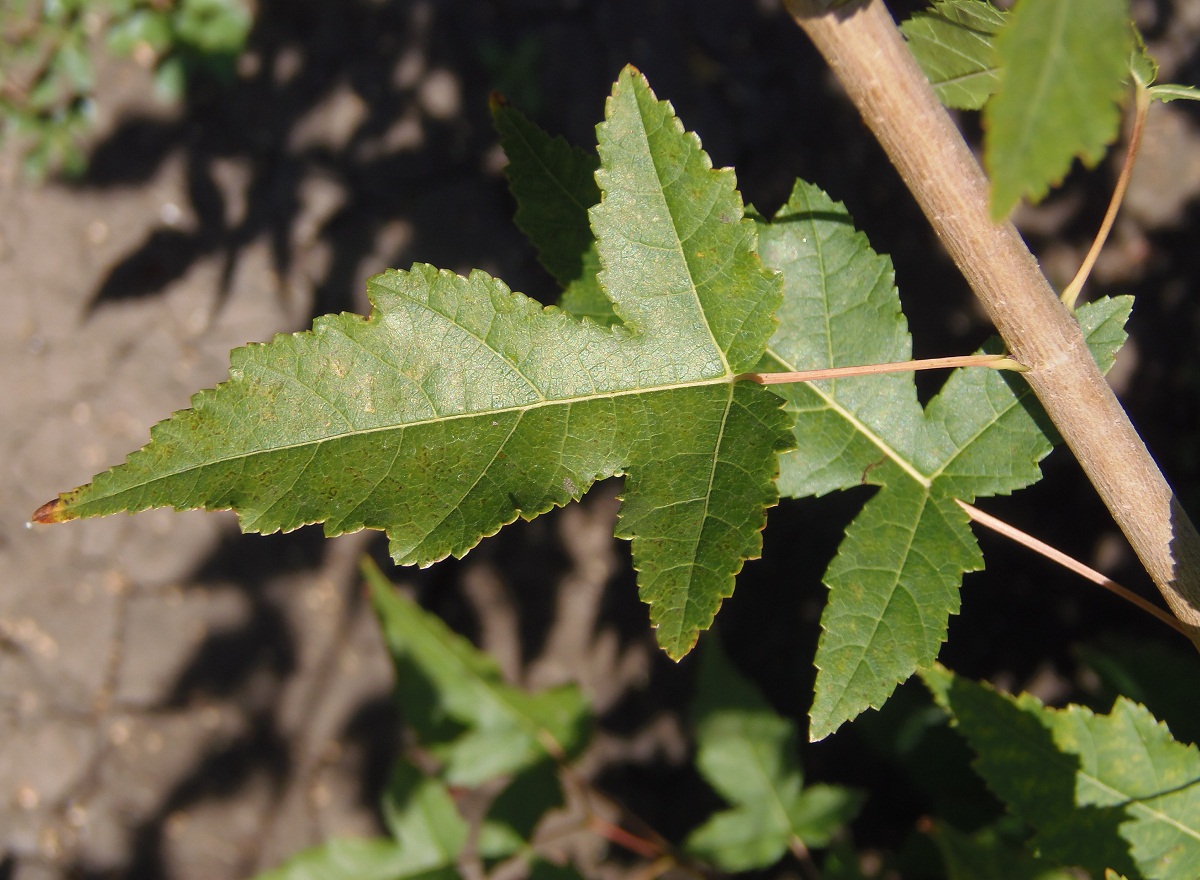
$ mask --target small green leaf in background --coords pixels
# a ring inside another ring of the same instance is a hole
[[[397,672],[396,693],[406,722],[414,728],[422,745],[443,762],[443,775],[451,784],[473,786],[496,777],[525,770],[550,758],[571,758],[584,744],[590,722],[590,710],[576,686],[565,686],[532,695],[504,683],[494,659],[451,630],[435,615],[427,612],[398,592],[373,563],[365,562],[364,569],[372,602]]]
[[[1078,866],[1098,875],[1109,868],[1147,880],[1192,880],[1200,875],[1200,751],[1173,739],[1169,730],[1145,709],[1122,696],[1106,716],[1078,706],[1049,710],[1029,694],[1013,698],[960,677],[937,665],[922,671],[922,678],[977,754],[976,769],[995,793],[1036,831],[1032,845],[1043,858],[1063,867]]]
[[[1006,14],[986,0],[938,0],[929,10],[917,12],[900,26],[914,56],[924,71],[940,101],[947,106],[959,109],[975,110],[981,108],[997,87],[999,75],[994,43],[1005,22]]]
[[[991,213],[997,221],[1008,216],[1022,196],[1036,202],[1066,175],[1075,157],[1091,168],[1101,159],[1119,132],[1120,116],[1118,104],[1126,87],[1129,56],[1133,41],[1128,0],[1019,0],[1011,11],[1008,24],[997,37],[996,49],[1001,69],[999,90],[984,108],[985,164],[992,182]]]
[[[236,510],[243,531],[268,533],[323,522],[328,536],[374,527],[387,531],[397,563],[425,565],[468,550],[518,517],[528,519],[579,498],[599,478],[627,476],[617,535],[630,540],[640,594],[647,603],[660,645],[675,659],[687,653],[729,595],[745,560],[759,555],[766,510],[777,502],[777,454],[793,442],[777,396],[762,387],[735,378],[758,363],[774,325],[780,285],[755,254],[755,227],[744,216],[732,171],[713,169],[696,136],[685,131],[668,103],[657,101],[641,74],[628,67],[615,85],[598,132],[602,201],[591,209],[603,284],[624,327],[606,327],[539,304],[478,271],[465,278],[424,265],[377,276],[367,284],[374,311],[368,319],[348,314],[319,317],[311,330],[233,351],[229,381],[193,397],[191,408],[152,428],[150,443],[124,463],[39,509],[34,519],[51,522],[159,506]]]
[[[697,743],[696,765],[704,777],[732,806],[717,813],[689,835],[684,849],[726,871],[743,871],[767,867],[779,860],[795,841],[807,848],[826,847],[834,834],[856,815],[862,798],[845,788],[822,785],[804,787],[798,756],[799,737],[794,723],[775,714],[755,687],[733,669],[718,642],[712,638],[704,645],[693,714]]]
[[[527,880],[583,880],[582,876],[571,864],[561,865],[540,858],[531,861]]]
[[[492,802],[480,826],[476,848],[486,867],[515,854],[528,851],[536,826],[546,813],[563,805],[564,799],[557,766],[553,761],[546,759],[520,771]]]
[[[600,162],[595,152],[573,147],[560,137],[552,137],[501,98],[494,95],[490,103],[495,126],[509,163],[505,170],[509,185],[518,206],[514,220],[538,250],[539,261],[563,288],[562,307],[578,317],[588,317],[607,326],[620,322],[597,278],[600,266],[595,240],[588,222],[587,210],[600,201],[600,192],[593,176]]]
[[[384,801],[384,816],[393,837],[372,839],[337,838],[297,854],[280,867],[257,876],[257,880],[419,880],[456,880],[460,876],[454,864],[467,839],[468,829],[443,783],[422,774],[412,766],[402,762],[394,770]]]
[[[43,2],[39,0],[4,0],[0,5],[0,140],[12,139],[18,142],[25,171],[36,180],[59,170],[69,175],[83,173],[88,159],[83,147],[96,115],[93,105],[101,98],[95,92],[94,62],[101,49],[122,57],[149,48],[157,62],[154,76],[159,95],[172,101],[182,97],[189,73],[199,70],[228,75],[246,40],[254,19],[247,0],[89,0],[85,2]]]
[[[390,834],[403,848],[412,865],[422,865],[429,869],[452,866],[466,843],[468,827],[443,783],[401,759],[393,768],[383,799],[383,815]]]

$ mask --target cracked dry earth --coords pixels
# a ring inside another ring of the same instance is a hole
[[[364,308],[363,283],[372,272],[421,260],[462,271],[477,265],[530,292],[547,286],[515,232],[485,111],[487,93],[506,77],[513,97],[577,143],[587,143],[612,76],[628,60],[640,65],[722,165],[736,163],[748,199],[767,208],[781,202],[796,173],[815,179],[867,220],[876,247],[895,254],[902,287],[943,289],[954,275],[903,217],[909,208],[836,95],[813,110],[823,72],[777,4],[458,2],[264,3],[234,90],[182,111],[155,103],[145,70],[114,62],[103,67],[94,173],[80,185],[24,183],[8,154],[0,165],[0,462],[0,878],[112,877],[219,880],[247,877],[322,839],[378,830],[374,804],[397,740],[398,719],[389,700],[391,670],[355,574],[360,554],[381,551],[371,534],[325,540],[312,528],[281,536],[241,536],[231,515],[164,511],[28,529],[31,511],[145,443],[149,427],[225,376],[230,348],[307,326],[313,312]],[[488,539],[465,560],[392,575],[496,656],[511,679],[535,687],[578,680],[601,715],[619,706],[633,715],[597,741],[583,770],[682,763],[687,753],[678,720],[677,676],[665,675],[628,569],[627,551],[611,539],[617,488],[608,484],[573,506]],[[1200,141],[1192,117],[1174,107],[1156,109],[1125,225],[1098,271],[1100,284],[1132,286],[1158,244],[1146,235],[1187,236],[1189,205],[1200,188]],[[1200,3],[1176,3],[1154,48],[1168,77],[1186,75],[1200,31]],[[917,339],[941,338],[951,351],[978,332],[978,317],[961,303],[935,315],[909,314]],[[1079,205],[1067,200],[1024,218],[1028,232],[1050,235]],[[1048,271],[1070,273],[1086,242],[1041,255]],[[1180,327],[1187,274],[1157,314],[1163,326]],[[832,114],[823,150],[804,118],[817,110]],[[806,617],[810,628],[824,598],[815,579]],[[760,581],[792,571],[766,558]],[[539,58],[536,75],[520,69],[522,52]]]

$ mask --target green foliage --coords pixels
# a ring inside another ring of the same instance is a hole
[[[695,762],[705,778],[733,807],[713,815],[687,838],[685,849],[726,871],[742,871],[767,867],[779,860],[794,842],[810,849],[828,846],[834,832],[846,824],[858,810],[861,798],[844,788],[822,785],[803,787],[803,776],[798,761],[798,736],[794,723],[775,714],[752,684],[733,670],[716,640],[708,639],[702,651],[698,690],[692,708],[698,750]]]
[[[460,815],[444,783],[401,761],[394,769],[383,801],[391,837],[374,839],[336,838],[298,854],[278,868],[259,875],[257,880],[418,880],[452,880],[460,876],[455,863],[467,840],[468,826]]]
[[[956,727],[979,755],[975,767],[994,792],[1036,831],[1033,846],[1042,857],[1062,866],[1079,866],[1098,876],[1109,868],[1147,880],[1188,880],[1200,875],[1200,754],[1194,745],[1182,745],[1145,709],[1122,696],[1108,715],[1098,715],[1079,705],[1060,710],[1048,709],[1030,695],[1012,698],[933,666],[921,673],[937,702],[953,716]]]
[[[493,798],[474,845],[480,857],[489,860],[526,852],[536,822],[563,802],[555,762],[573,757],[586,742],[591,715],[577,688],[563,687],[533,695],[503,683],[493,660],[395,590],[374,565],[366,561],[362,570],[396,670],[395,696],[406,723],[416,736],[416,754],[398,756],[380,806],[389,837],[373,839],[334,839],[299,854],[277,869],[258,876],[260,880],[406,880],[451,880],[458,877],[470,829],[449,789],[478,786],[501,778],[505,783]],[[531,876],[554,875],[559,869],[534,863]],[[418,770],[414,758],[427,768],[434,761],[436,772]]]
[[[895,374],[814,381],[770,392],[743,375],[908,360],[912,346],[888,259],[873,251],[842,205],[802,180],[771,220],[744,210],[731,169],[714,170],[695,137],[631,67],[614,85],[594,155],[544,133],[498,98],[493,104],[521,226],[563,292],[561,306],[545,308],[479,271],[465,278],[421,264],[370,279],[371,314],[319,317],[311,330],[232,352],[230,378],[151,431],[151,442],[121,465],[38,510],[40,522],[159,507],[235,509],[245,531],[272,532],[320,522],[329,536],[368,527],[385,530],[397,563],[426,565],[465,552],[503,526],[577,499],[599,478],[627,477],[617,536],[630,539],[639,588],[666,653],[681,658],[712,621],[744,561],[758,555],[766,510],[778,500],[874,486],[829,566],[809,736],[820,740],[869,707],[880,707],[917,669],[978,755],[980,775],[1030,828],[936,826],[932,836],[949,877],[1060,878],[1063,867],[1116,868],[1133,878],[1196,876],[1200,868],[1200,824],[1189,791],[1200,764],[1142,709],[1122,698],[1107,718],[1076,707],[1059,712],[962,682],[934,665],[965,574],[984,564],[960,501],[1007,494],[1035,482],[1054,436],[1023,381],[991,370],[958,370],[923,408],[911,377]],[[575,878],[574,869],[541,861],[530,844],[541,817],[563,803],[562,771],[587,745],[593,713],[574,686],[531,695],[503,683],[496,664],[402,596],[371,566],[365,574],[397,673],[396,696],[420,753],[401,759],[383,802],[388,839],[332,842],[298,856],[270,877],[457,877],[469,833],[450,792],[489,785],[494,794],[471,840],[485,869],[513,857],[545,880]],[[836,786],[803,785],[796,728],[730,667],[714,644],[703,652],[694,711],[698,771],[729,804],[690,833],[684,848],[722,871],[752,870],[831,843],[858,810],[858,796]],[[1050,128],[1059,93],[1020,114],[1004,103],[1081,75],[1095,86],[1080,112],[1115,116],[1114,91],[1089,65],[1063,71],[1061,52],[1031,21],[1078,52],[1079,3],[1021,4],[1007,20],[965,0],[946,0],[905,29],[914,48],[930,55],[943,99],[985,108],[990,155],[1012,137],[1039,156],[1004,176],[999,204],[1040,189],[1073,154],[1092,161],[1105,141],[1103,118],[1071,146]],[[1130,301],[1122,297],[1090,304],[1076,313],[1094,357],[1107,370],[1122,342]],[[1104,0],[1092,46],[1129,62],[1127,26],[1110,26],[1117,0]],[[1105,683],[1145,683],[1145,664],[1093,662]],[[863,876],[843,849],[824,865],[828,877]],[[938,52],[954,54],[959,66],[936,65]]]
[[[794,424],[796,450],[780,456],[779,488],[783,497],[802,497],[869,484],[884,487],[852,525],[824,580],[831,590],[816,662],[819,670],[810,735],[819,740],[869,706],[877,707],[919,666],[932,662],[945,639],[948,617],[958,610],[958,589],[965,572],[982,568],[982,559],[963,512],[954,501],[1012,492],[1039,479],[1037,464],[1051,449],[1039,409],[1025,385],[992,371],[956,371],[926,411],[921,410],[911,376],[890,374],[780,386]],[[812,185],[798,182],[789,201],[770,223],[758,218],[758,250],[763,262],[783,275],[783,299],[777,314],[779,323],[759,370],[772,372],[903,361],[911,358],[911,345],[888,259],[874,253],[845,210]],[[545,191],[558,192],[556,180],[580,180],[595,160],[536,130],[510,107],[496,110],[501,131],[523,131],[508,170],[522,218],[534,215],[526,201]],[[526,221],[525,229],[547,265],[581,265],[588,246],[581,194],[573,199],[557,198],[541,222]],[[1105,371],[1124,340],[1123,324],[1132,303],[1126,298],[1085,306],[1078,316]]]
[[[999,65],[994,46],[995,38],[1004,24],[1007,15],[985,0],[938,0],[930,10],[916,13],[900,26],[908,42],[910,49],[929,79],[940,101],[947,106],[960,109],[979,110],[996,89],[999,79]]]
[[[395,700],[414,737],[410,751],[399,756],[383,798],[382,813],[389,837],[376,839],[336,839],[302,853],[258,880],[425,878],[443,880],[459,877],[470,829],[450,792],[488,787],[493,793],[474,838],[474,852],[488,867],[513,856],[525,863],[533,880],[577,880],[575,868],[545,862],[533,847],[534,830],[545,814],[564,804],[560,773],[588,744],[592,714],[577,688],[569,685],[531,695],[503,682],[494,660],[394,589],[374,564],[364,560],[363,573],[396,670]],[[750,683],[732,670],[716,642],[706,645],[693,712],[697,730],[697,768],[735,807],[715,815],[689,837],[687,848],[719,867],[735,870],[777,862],[793,841],[813,848],[826,846],[857,810],[860,797],[842,788],[822,785],[803,787],[795,725],[774,713]]]
[[[166,100],[181,98],[189,75],[199,69],[226,75],[245,42],[253,19],[245,0],[178,0],[166,3],[147,0],[77,0],[7,0],[0,10],[0,141],[14,139],[22,149],[25,171],[36,179],[57,170],[75,175],[87,165],[83,145],[94,116],[94,60],[101,47],[118,56],[133,56],[155,66],[157,87]]]
[[[387,530],[396,562],[425,565],[465,551],[518,516],[529,518],[580,497],[596,479],[627,473],[626,493],[617,534],[632,540],[635,567],[662,646],[675,658],[684,655],[713,618],[744,560],[758,555],[766,508],[776,503],[776,455],[790,443],[787,420],[770,391],[734,378],[758,362],[773,327],[780,287],[754,254],[755,224],[744,219],[731,172],[713,170],[694,135],[686,134],[665,103],[657,102],[639,73],[623,73],[599,130],[603,200],[591,213],[603,269],[599,277],[626,327],[609,329],[539,305],[479,271],[466,279],[425,266],[375,277],[367,287],[375,310],[368,321],[350,314],[317,319],[313,330],[233,352],[229,381],[192,399],[193,407],[154,427],[150,444],[96,481],[61,497],[50,516],[59,520],[161,506],[235,509],[245,531],[270,532],[322,521],[329,536],[368,527]]]
[[[947,880],[1074,880],[1074,875],[1069,871],[1057,868],[1034,856],[1015,847],[990,828],[968,836],[948,823],[938,823],[931,832],[945,865]]]
[[[1120,117],[1118,103],[1125,86],[1128,58],[1132,44],[1128,0],[1059,0],[1053,3],[1022,1],[1015,5],[1009,22],[997,38],[996,47],[1002,70],[998,93],[984,108],[985,162],[992,181],[992,215],[998,219],[1007,216],[1023,194],[1037,201],[1066,174],[1074,157],[1090,167],[1098,162],[1119,131]]]
[[[1200,682],[1200,657],[1189,647],[1162,642],[1107,639],[1097,645],[1083,645],[1076,649],[1076,656],[1097,675],[1100,686],[1097,705],[1108,705],[1121,695],[1143,705],[1169,726],[1176,738],[1183,742],[1200,743],[1200,706],[1195,699],[1196,682]]]
[[[1149,89],[1152,98],[1166,103],[1176,100],[1200,100],[1200,90],[1195,87],[1176,84],[1163,84],[1154,86]]]
[[[982,568],[983,560],[957,500],[1009,493],[1039,480],[1038,461],[1052,449],[1039,409],[1025,384],[988,370],[957,370],[923,412],[912,379],[903,373],[786,385],[787,410],[795,415],[796,450],[781,457],[781,495],[799,497],[869,484],[881,487],[850,527],[824,579],[830,589],[816,661],[819,671],[810,735],[819,740],[869,706],[877,707],[919,666],[932,662],[945,638],[948,617],[959,609],[958,589],[964,572]],[[769,346],[774,369],[807,369],[910,359],[911,343],[893,282],[890,261],[874,253],[841,206],[810,185],[800,183],[771,224],[760,226],[760,251],[766,264],[779,268],[785,281],[780,325]],[[1131,303],[1124,299],[1091,304],[1077,314],[1099,363],[1107,370],[1125,336],[1122,328]]]
[[[1037,202],[1066,175],[1074,158],[1089,166],[1095,165],[1119,132],[1119,102],[1129,80],[1153,82],[1153,65],[1131,26],[1128,0],[1067,0],[1051,3],[1020,0],[1009,15],[983,0],[938,0],[931,10],[917,13],[901,26],[910,47],[945,105],[963,109],[983,109],[985,165],[992,180],[992,214],[997,220],[1006,217],[1023,196]],[[1189,96],[1185,87],[1160,86],[1151,91],[1160,100]]]
[[[529,769],[548,758],[573,757],[586,737],[589,711],[577,689],[571,686],[533,695],[504,684],[494,660],[457,635],[435,617],[421,611],[414,603],[403,598],[373,565],[364,568],[374,608],[396,668],[398,700],[404,708],[407,723],[413,727],[423,745],[443,764],[445,780],[454,785],[477,785],[484,780]]]
[[[600,162],[596,154],[567,144],[560,136],[553,138],[498,96],[492,96],[491,109],[501,145],[509,161],[505,172],[518,206],[514,221],[538,249],[540,262],[563,288],[561,303],[565,310],[579,317],[587,317],[608,326],[620,322],[599,280],[600,259],[587,214],[589,208],[600,201],[600,191],[594,177]]]

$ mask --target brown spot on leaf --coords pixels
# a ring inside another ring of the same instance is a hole
[[[55,499],[40,506],[34,513],[31,520],[36,523],[53,523],[65,521],[68,517],[63,514],[62,510],[64,506],[60,497]]]

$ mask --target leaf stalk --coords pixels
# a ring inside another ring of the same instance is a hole
[[[900,362],[796,371],[761,373],[744,373],[736,376],[735,381],[744,380],[763,385],[787,384],[868,375],[936,369],[967,367],[986,367],[994,369],[1024,372],[1026,367],[1004,354],[986,355],[954,356],[912,360]]]
[[[1152,98],[1150,91],[1139,83],[1135,83],[1135,104],[1126,154],[1104,217],[1096,236],[1076,275],[1061,293],[1060,299],[1069,310],[1074,310],[1080,293],[1110,233],[1129,183],[1140,146],[1146,117]]]
[[[1115,594],[1169,626],[1186,637],[1191,637],[1188,629],[1172,615],[1147,601],[1142,597],[1081,562],[1019,529],[959,499],[954,500],[968,515],[972,521],[1012,540]]]

